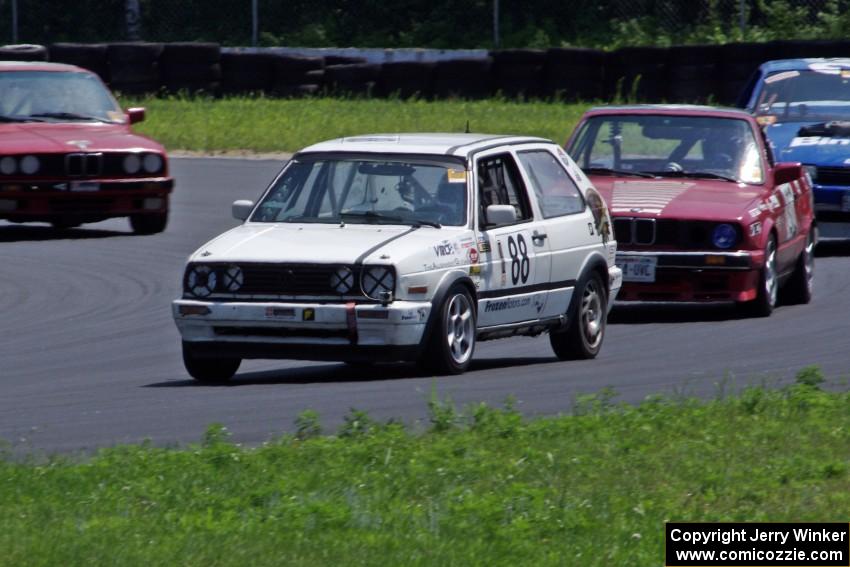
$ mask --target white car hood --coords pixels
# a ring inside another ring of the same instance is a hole
[[[237,227],[225,233],[198,249],[192,257],[192,261],[235,262],[352,263],[359,258],[364,261],[372,255],[378,256],[387,253],[389,243],[402,245],[402,249],[421,249],[438,242],[445,237],[442,230],[425,227],[413,230],[408,226],[348,224],[344,226],[325,224],[273,224],[249,223]],[[397,246],[393,246],[396,255],[400,250]]]

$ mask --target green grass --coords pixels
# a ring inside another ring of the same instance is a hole
[[[212,426],[200,444],[184,450],[137,446],[108,449],[88,459],[29,462],[0,458],[0,565],[213,565],[663,565],[663,521],[845,521],[850,504],[850,394],[818,391],[819,371],[809,368],[800,373],[797,384],[784,389],[749,388],[740,395],[710,401],[651,399],[637,406],[614,404],[609,393],[581,399],[570,416],[526,421],[512,409],[468,408],[462,416],[449,404],[431,401],[432,427],[426,432],[412,433],[397,424],[377,424],[354,410],[337,436],[319,436],[317,415],[306,411],[296,423],[298,433],[252,450],[229,443],[224,429]]]
[[[170,150],[189,150],[207,152],[242,150],[258,152],[294,152],[312,143],[333,138],[368,133],[427,132],[463,132],[468,121],[472,132],[538,135],[563,143],[577,121],[588,105],[557,102],[523,102],[503,100],[468,101],[441,101],[325,98],[283,99],[236,97],[219,99],[174,97],[142,99],[121,100],[123,106],[141,105],[147,108],[147,121],[134,126],[135,130],[157,139]]]

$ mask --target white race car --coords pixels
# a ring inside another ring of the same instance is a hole
[[[441,374],[458,374],[468,368],[477,341],[547,332],[556,355],[562,359],[596,357],[603,342],[609,308],[620,287],[623,274],[614,264],[616,248],[605,203],[573,160],[556,143],[540,138],[471,134],[404,134],[349,137],[316,144],[296,153],[257,202],[235,201],[232,214],[245,223],[206,243],[191,256],[185,271],[183,297],[173,302],[173,314],[182,337],[184,362],[189,374],[201,382],[225,382],[235,374],[243,358],[274,358],[357,362],[416,361]]]

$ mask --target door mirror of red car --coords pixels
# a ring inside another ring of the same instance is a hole
[[[127,109],[126,112],[130,124],[134,124],[145,120],[145,108],[141,107],[136,107]]]
[[[803,176],[803,171],[801,163],[777,163],[774,168],[774,185],[780,185],[789,183]]]

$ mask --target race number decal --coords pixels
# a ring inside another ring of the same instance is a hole
[[[528,281],[530,270],[530,262],[527,244],[522,234],[516,234],[516,241],[513,236],[508,236],[508,249],[511,261],[511,277],[513,285],[524,284]]]
[[[493,236],[493,251],[486,264],[491,266],[491,271],[488,277],[488,285],[490,289],[506,289],[530,285],[536,282],[536,271],[537,251],[533,241],[531,232],[527,230],[518,230]]]

